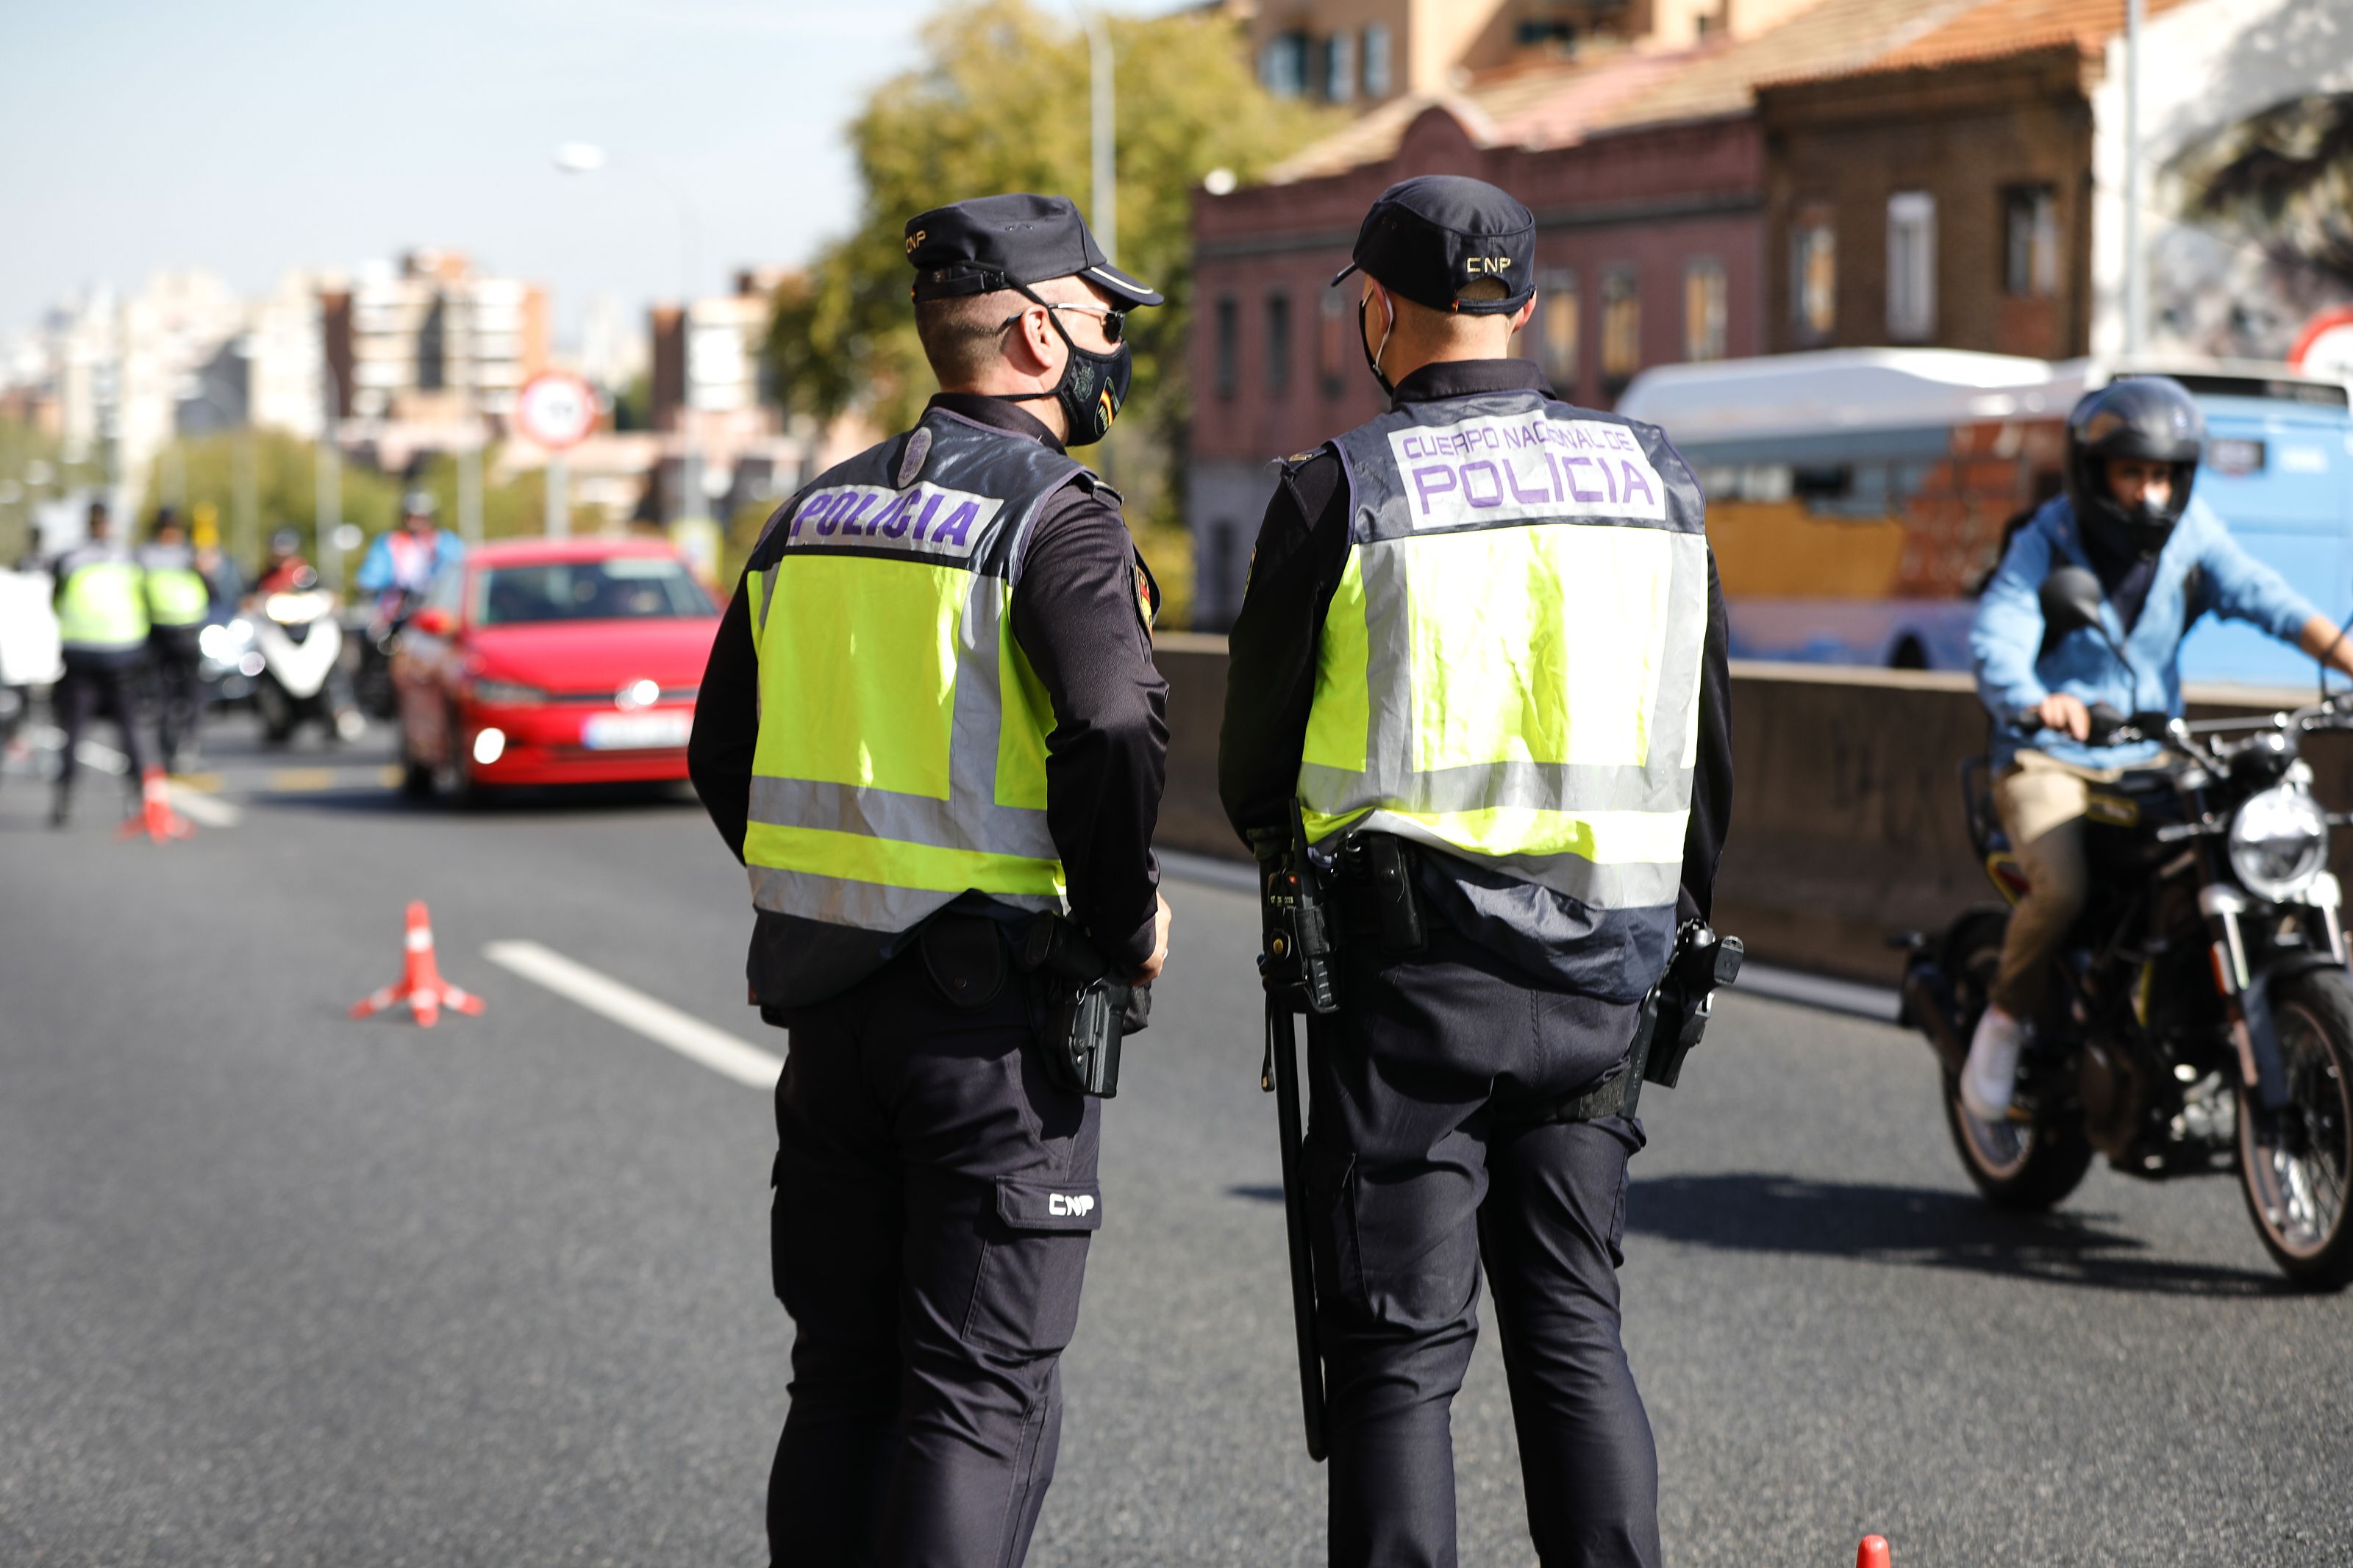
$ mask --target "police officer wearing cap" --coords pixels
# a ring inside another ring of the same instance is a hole
[[[1232,639],[1219,781],[1229,819],[1257,845],[1297,811],[1315,862],[1329,868],[1340,938],[1335,1014],[1310,1017],[1303,1174],[1327,1390],[1330,1561],[1339,1565],[1452,1564],[1457,1558],[1450,1407],[1472,1357],[1482,1268],[1496,1298],[1536,1554],[1546,1565],[1657,1563],[1656,1451],[1620,1342],[1618,1284],[1629,1158],[1645,1141],[1625,1097],[1641,999],[1660,980],[1679,921],[1705,916],[1731,795],[1723,610],[1694,477],[1656,428],[1555,401],[1535,365],[1508,353],[1534,310],[1532,215],[1504,191],[1472,179],[1438,175],[1395,184],[1371,208],[1339,283],[1358,272],[1364,352],[1391,411],[1281,466]]]
[[[1067,198],[1007,194],[925,211],[905,226],[917,330],[941,387],[914,426],[821,475],[773,515],[724,616],[698,699],[689,768],[710,816],[748,870],[755,911],[747,976],[765,1019],[791,1032],[777,1098],[772,1246],[776,1290],[796,1324],[791,1400],[770,1479],[767,1528],[777,1563],[1008,1566],[1022,1562],[1054,1468],[1060,1429],[1059,1359],[1075,1327],[1088,1241],[1107,1214],[1096,1172],[1101,1103],[1048,1076],[1037,982],[1011,961],[1009,933],[1059,910],[1113,972],[1147,983],[1165,962],[1168,920],[1150,848],[1164,780],[1166,691],[1149,648],[1157,592],[1123,523],[1120,496],[1065,450],[1104,437],[1129,386],[1124,316],[1162,297],[1110,265]]]

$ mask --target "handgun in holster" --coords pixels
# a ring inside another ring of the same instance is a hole
[[[1666,970],[1646,1001],[1644,1026],[1648,1038],[1639,1043],[1642,1079],[1669,1089],[1676,1086],[1686,1056],[1703,1038],[1712,1014],[1714,992],[1736,979],[1744,958],[1745,947],[1737,936],[1720,936],[1704,921],[1694,919],[1679,928]]]
[[[1078,928],[1060,915],[1041,912],[1020,927],[1015,962],[1039,978],[1044,1005],[1043,1057],[1050,1080],[1067,1089],[1108,1100],[1116,1094],[1123,1036],[1140,1028],[1148,1005],[1148,987],[1131,985],[1112,973],[1107,961]]]

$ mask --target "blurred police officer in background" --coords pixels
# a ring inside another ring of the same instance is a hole
[[[105,501],[94,500],[89,506],[86,540],[60,555],[53,564],[53,601],[58,621],[64,670],[53,697],[62,737],[50,822],[58,828],[68,824],[79,763],[78,748],[93,711],[103,705],[118,723],[131,779],[138,780],[145,772],[145,754],[137,730],[134,681],[147,656],[150,625],[139,568],[117,548],[111,538],[111,518]]]
[[[199,673],[202,658],[199,637],[211,615],[214,587],[200,570],[185,529],[174,508],[158,510],[138,560],[150,628],[149,649],[157,688],[159,740],[163,764],[168,771],[182,772],[192,757],[200,727],[204,693]]]
[[[1507,354],[1534,310],[1534,219],[1514,198],[1478,180],[1436,175],[1393,185],[1370,210],[1341,281],[1361,270],[1360,335],[1391,412],[1282,466],[1232,637],[1219,779],[1228,816],[1248,838],[1281,830],[1297,799],[1308,840],[1335,863],[1339,1011],[1310,1019],[1311,1121],[1303,1163],[1328,1393],[1330,1562],[1344,1567],[1456,1562],[1450,1406],[1472,1354],[1482,1263],[1496,1297],[1535,1545],[1545,1565],[1658,1563],[1655,1448],[1620,1342],[1617,1282],[1628,1164],[1644,1133],[1623,1106],[1640,1000],[1661,977],[1679,921],[1705,915],[1731,799],[1723,611],[1694,478],[1656,429],[1554,401],[1534,364]],[[1367,865],[1402,868],[1410,912],[1379,908]]]
[[[1165,691],[1148,641],[1156,593],[1123,523],[1118,495],[1064,450],[1105,435],[1129,385],[1124,315],[1162,297],[1110,266],[1067,198],[1008,194],[926,211],[905,226],[918,333],[941,387],[915,426],[820,476],[772,517],[726,612],[699,695],[689,768],[713,822],[749,870],[755,917],[747,976],[765,1019],[791,1032],[778,1093],[772,1246],[776,1290],[796,1323],[791,1399],[771,1475],[767,1527],[776,1563],[1008,1566],[1022,1562],[1054,1467],[1060,1431],[1059,1357],[1074,1330],[1089,1236],[1104,1219],[1097,1173],[1099,1102],[1046,1077],[1032,984],[1010,963],[1009,933],[1067,893],[1070,918],[1117,973],[1148,982],[1165,960],[1168,921],[1151,853],[1166,754]]]

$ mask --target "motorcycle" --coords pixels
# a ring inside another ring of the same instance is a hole
[[[1989,1202],[2016,1210],[2046,1211],[2075,1189],[2096,1152],[2125,1174],[2154,1180],[2234,1169],[2252,1220],[2274,1265],[2300,1288],[2335,1291],[2353,1280],[2353,994],[2337,879],[2327,869],[2329,828],[2353,820],[2318,805],[2300,742],[2312,731],[2353,727],[2353,693],[2288,712],[2201,721],[2093,709],[2094,744],[2162,740],[2167,755],[2093,789],[2085,826],[2091,894],[2054,961],[2059,981],[2026,1037],[2010,1120],[1979,1123],[1960,1101],[1960,1072],[1998,966],[2010,910],[2030,885],[1993,812],[1986,758],[1963,764],[1962,784],[1969,837],[2004,903],[1965,910],[1936,937],[1910,933],[1901,1020],[1921,1029],[1941,1063],[1947,1125],[1967,1173]],[[2088,626],[2124,658],[2101,626],[2097,579],[2070,565],[2051,573],[2041,596],[2053,635]]]
[[[251,670],[254,703],[262,719],[265,741],[272,744],[284,744],[305,721],[317,721],[334,740],[353,740],[362,729],[362,720],[342,693],[338,668],[343,646],[333,595],[315,586],[313,576],[304,585],[269,594],[242,619],[248,627],[252,651],[240,667],[259,659],[259,668]]]

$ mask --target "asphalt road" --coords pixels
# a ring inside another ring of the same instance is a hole
[[[231,734],[216,746],[214,826],[172,847],[114,841],[103,779],[68,833],[40,826],[45,793],[21,774],[0,778],[0,1564],[702,1564],[762,1562],[761,1488],[785,1396],[789,1324],[767,1295],[765,1185],[773,1141],[766,1097],[488,961],[486,943],[527,939],[762,1047],[783,1045],[737,1002],[746,913],[739,871],[683,795],[526,800],[469,815],[403,805],[382,785],[380,741],[343,754],[265,758]],[[1926,1050],[1884,1025],[1736,994],[1681,1089],[1645,1097],[1651,1148],[1637,1161],[1624,1276],[1630,1351],[1658,1429],[1667,1553],[1677,1564],[1843,1564],[1873,1530],[1908,1564],[2353,1563],[2353,1298],[2303,1300],[2280,1289],[2226,1180],[2150,1187],[2101,1171],[2052,1219],[1998,1217],[1971,1199],[1946,1142]],[[1322,1479],[1298,1445],[1270,1100],[1259,1094],[1252,908],[1236,892],[1176,881],[1176,957],[1106,1121],[1105,1214],[1067,1376],[1064,1449],[1033,1564],[1303,1564],[1321,1561]],[[1456,1412],[1463,1563],[1531,1563],[1502,1371],[1489,1342]],[[347,1004],[397,974],[402,905],[429,900],[445,971],[489,1000],[481,1018],[349,1023]]]

